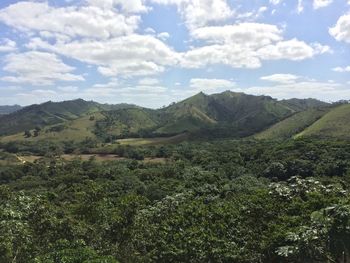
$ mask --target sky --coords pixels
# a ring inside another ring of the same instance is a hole
[[[157,108],[188,97],[202,91],[209,94],[230,90],[255,95],[267,95],[278,99],[299,98],[315,98],[329,102],[350,99],[350,0],[72,0],[24,1],[0,0],[0,105],[41,103],[49,100],[58,101],[81,98],[110,104],[129,103],[152,108]]]

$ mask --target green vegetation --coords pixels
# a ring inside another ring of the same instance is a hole
[[[350,104],[345,104],[337,107],[332,110],[312,125],[296,136],[299,137],[310,137],[308,136],[319,137],[346,138],[346,139],[350,138]]]
[[[305,129],[310,126],[327,113],[331,108],[312,108],[298,113],[297,113],[280,122],[279,122],[266,130],[254,136],[255,138],[260,139],[285,139],[290,138],[297,134]]]
[[[234,138],[250,136],[265,129],[298,112],[307,110],[314,107],[323,107],[328,104],[319,101],[310,99],[306,100],[293,99],[293,100],[278,101],[270,97],[262,96],[255,96],[227,91],[219,94],[209,95],[201,93],[180,102],[158,110],[153,110],[126,104],[109,105],[81,100],[67,101],[57,103],[49,102],[39,105],[30,106],[8,115],[0,116],[0,122],[4,125],[0,127],[1,142],[28,140],[34,141],[45,140],[66,141],[70,139],[75,141],[87,138],[99,140],[101,142],[111,143],[118,139],[137,138],[167,137],[188,132],[198,137],[210,138],[225,137]],[[30,133],[35,136],[26,136]]]
[[[41,263],[92,262],[96,263],[159,262],[206,262],[271,263],[348,262],[350,254],[350,142],[340,140],[290,139],[285,141],[221,140],[138,147],[119,144],[114,153],[125,158],[118,160],[98,160],[92,156],[83,159],[67,158],[58,151],[59,144],[47,141],[44,145],[5,144],[0,156],[0,263]],[[14,150],[31,154],[40,149],[47,157],[22,164],[9,162],[15,155],[5,152]],[[93,150],[93,141],[84,141],[86,149]],[[142,159],[162,158],[164,162],[147,162]]]

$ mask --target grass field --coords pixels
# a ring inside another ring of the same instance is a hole
[[[121,145],[140,146],[153,145],[170,144],[175,143],[179,143],[187,139],[189,135],[186,132],[182,134],[170,137],[166,137],[148,138],[133,138],[117,140],[117,142]]]
[[[309,137],[307,136],[323,137],[346,138],[346,139],[350,138],[350,104],[346,104],[337,107],[333,109],[317,121],[312,125],[297,135],[296,137]]]
[[[113,154],[83,154],[79,155],[75,154],[66,154],[59,156],[63,159],[67,161],[71,161],[75,159],[80,159],[83,161],[87,161],[93,158],[98,162],[111,161],[116,161],[127,160],[127,158],[121,157],[117,155]],[[20,163],[26,163],[24,162],[32,163],[37,160],[38,160],[45,157],[41,156],[27,155],[29,156],[17,156],[17,162]],[[145,158],[143,161],[147,163],[165,163],[167,160],[164,158]]]
[[[331,109],[327,108],[318,109],[315,108],[305,111],[297,113],[290,117],[272,126],[266,130],[254,136],[254,138],[259,139],[285,139],[290,138],[302,131],[311,125],[327,113]]]

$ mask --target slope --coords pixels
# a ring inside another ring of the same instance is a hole
[[[326,137],[349,139],[350,137],[350,104],[344,104],[334,108],[313,124],[297,135],[296,137],[313,137],[328,138]]]
[[[303,130],[311,125],[316,121],[326,114],[331,108],[312,108],[305,111],[299,112],[291,116],[286,119],[281,121],[260,133],[254,136],[254,138],[259,139],[283,139],[290,138]]]

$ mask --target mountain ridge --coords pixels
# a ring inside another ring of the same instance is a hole
[[[316,107],[324,107],[330,104],[313,99],[302,99],[278,100],[268,96],[258,96],[229,91],[208,95],[202,92],[166,107],[158,109],[151,109],[129,104],[102,104],[92,101],[86,101],[81,99],[59,102],[50,101],[40,104],[36,104],[25,107],[18,111],[4,116],[0,116],[0,123],[4,124],[0,128],[0,136],[8,136],[17,135],[13,138],[22,138],[25,130],[44,129],[37,139],[44,139],[51,138],[50,134],[54,133],[54,138],[79,138],[79,132],[87,137],[93,137],[103,141],[112,141],[119,138],[126,138],[135,136],[140,137],[169,136],[184,133],[191,133],[198,137],[203,136],[212,138],[219,137],[247,137],[267,129],[273,125],[287,119],[297,113]]]

